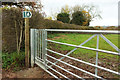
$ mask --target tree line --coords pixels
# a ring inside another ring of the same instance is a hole
[[[92,5],[80,5],[82,6],[78,5],[74,6],[75,7],[70,7],[67,5],[65,5],[65,6],[61,8],[61,10],[57,13],[53,14],[51,17],[47,17],[48,19],[52,19],[52,17],[57,20],[60,21],[62,21],[64,23],[74,24],[82,26],[89,26],[91,21],[93,21],[93,19],[102,19],[101,15],[99,14],[101,13],[97,8],[96,6]]]

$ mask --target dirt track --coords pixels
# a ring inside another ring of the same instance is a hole
[[[54,78],[40,68],[38,67],[33,67],[35,68],[30,68],[16,72],[12,73],[14,72],[9,72],[3,71],[2,75],[4,79],[5,78]]]

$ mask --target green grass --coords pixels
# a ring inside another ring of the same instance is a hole
[[[50,34],[48,35],[48,39],[53,39],[54,41],[58,41],[60,42],[72,44],[77,45],[79,45],[93,35],[94,34],[86,34],[72,33],[66,34],[68,33],[56,33],[54,34]],[[94,51],[89,50],[85,49],[82,49],[80,48],[78,49],[71,54],[72,56],[77,57],[83,57],[83,59],[85,55],[86,56],[89,58],[92,58],[96,56],[96,52]],[[113,48],[105,41],[100,37],[99,44],[99,49],[107,50],[116,52],[117,51]],[[112,43],[114,43],[117,47],[118,45],[118,35],[114,34],[108,34],[103,36],[107,37]],[[73,47],[63,45],[55,44],[54,49],[58,50],[69,51],[75,48]],[[85,44],[83,46],[94,48],[96,48],[97,38],[98,37],[95,37],[89,41]],[[99,58],[109,58],[107,59],[114,58],[118,58],[118,56],[113,55],[105,53],[103,53],[99,52]]]
[[[56,41],[70,44],[79,45],[85,41],[93,35],[94,34],[87,34],[71,33],[55,33],[53,34],[48,34],[48,39]],[[119,64],[118,59],[119,61],[119,57],[118,55],[114,55],[106,53],[98,52],[98,65],[106,68],[111,69],[118,72]],[[87,62],[94,64],[95,64],[96,60],[96,51],[89,50],[85,49],[78,48],[78,49],[74,51],[74,52],[69,55],[70,56],[84,61]],[[53,50],[54,51],[64,54],[65,54],[74,49],[76,47],[72,47],[58,44],[54,43],[48,42],[48,48]],[[118,52],[113,48],[104,40],[100,37],[99,42],[99,49],[111,51],[116,52]],[[114,44],[117,46],[119,46],[118,43],[118,35],[116,34],[105,34],[107,35],[103,35],[108,39]],[[96,48],[97,38],[97,36],[94,37],[94,38],[89,41],[85,44],[83,46],[92,48]],[[117,76],[118,78],[118,75],[114,75],[110,73],[104,73],[104,71],[103,71],[98,75],[105,74],[104,76],[107,77],[111,76],[116,78]],[[53,54],[48,52],[48,54],[52,55],[58,58],[62,57],[56,54]],[[84,64],[80,67],[83,67],[87,69],[88,68],[89,68],[88,66],[87,68],[85,64]],[[73,61],[74,64],[72,65],[77,64],[75,65],[79,66],[78,62],[75,62]],[[69,58],[64,59],[67,61],[68,59]],[[98,70],[98,72],[100,71],[102,70]],[[81,62],[80,64],[82,64]]]

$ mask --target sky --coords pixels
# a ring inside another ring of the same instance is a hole
[[[45,15],[50,16],[53,14],[51,13],[55,13],[59,11],[60,11],[61,7],[66,6],[64,5],[69,5],[67,6],[72,7],[76,5],[84,5],[82,4],[91,5],[95,5],[100,12],[101,10],[101,13],[100,13],[102,17],[102,19],[97,19],[93,20],[90,24],[90,26],[117,26],[118,24],[118,4],[119,0],[41,0],[41,1],[43,5],[43,11],[47,14]]]

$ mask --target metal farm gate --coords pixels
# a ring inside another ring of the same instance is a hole
[[[72,30],[56,29],[32,29],[30,30],[31,44],[31,66],[34,66],[32,65],[37,64],[39,66],[51,75],[57,79],[61,79],[58,77],[53,73],[52,74],[51,70],[58,74],[65,78],[71,80],[68,77],[56,70],[57,69],[52,68],[53,65],[58,68],[74,76],[79,79],[83,79],[83,80],[85,79],[80,76],[76,74],[75,74],[68,70],[56,64],[57,62],[61,62],[61,63],[71,67],[77,70],[90,75],[96,78],[103,79],[105,78],[103,78],[96,73],[98,73],[98,69],[99,69],[112,73],[119,75],[120,75],[120,73],[110,69],[108,69],[104,67],[99,66],[98,63],[98,52],[102,52],[104,53],[116,55],[120,56],[120,52],[118,47],[114,45],[111,41],[106,38],[103,34],[116,34],[120,33],[117,31],[113,31],[99,30]],[[85,33],[91,33],[94,35],[92,36],[85,41],[79,45],[70,44],[61,42],[54,41],[52,40],[48,40],[47,37],[47,32],[69,32],[76,33],[74,32]],[[89,63],[85,61],[77,59],[73,57],[68,56],[78,48],[87,49],[89,50],[96,51],[96,60],[95,64]],[[63,45],[75,47],[76,48],[72,50],[66,54],[65,55],[49,49],[47,47],[47,42],[49,42]],[[77,66],[72,65],[66,62],[62,61],[63,58],[67,58],[78,62],[86,64],[90,66],[95,67],[95,74],[92,73],[77,67]],[[117,52],[115,52],[104,50],[99,49],[99,37],[103,38],[106,42],[112,46]],[[83,45],[89,41],[94,37],[97,36],[97,41],[96,50],[95,48],[85,47],[81,45]],[[59,58],[61,59],[56,59],[56,58],[47,54],[47,52],[52,52],[53,54],[57,54],[63,57]],[[56,62],[52,62],[47,59],[48,58],[50,58],[56,60]],[[49,67],[48,63],[52,64]],[[48,69],[52,69],[50,70]]]

